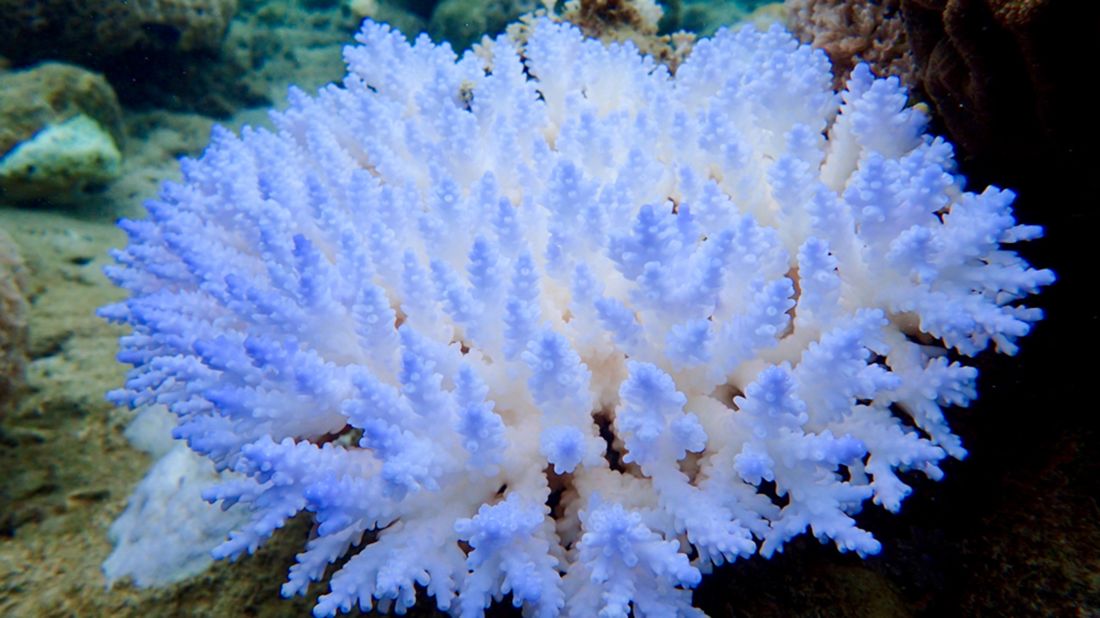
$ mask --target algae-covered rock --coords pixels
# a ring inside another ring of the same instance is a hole
[[[237,0],[134,0],[129,2],[114,0],[0,0],[0,54],[22,63],[45,58],[63,58],[91,66],[108,66],[118,55],[134,50],[169,51],[173,52],[214,51],[219,48],[229,22],[237,8]]]
[[[103,76],[74,65],[48,62],[22,70],[0,73],[0,198],[11,200],[43,199],[58,202],[70,201],[85,191],[110,181],[118,175],[124,134],[121,109],[115,92]]]
[[[18,145],[0,160],[0,194],[15,200],[43,199],[59,201],[66,201],[83,191],[102,185],[118,177],[121,164],[121,154],[109,133],[93,119],[82,113],[57,125],[48,126],[28,140]]]
[[[93,119],[110,134],[116,145],[121,145],[124,136],[121,107],[114,90],[103,76],[74,65],[54,62],[47,62],[22,70],[0,73],[0,157],[5,155],[18,144],[30,138],[47,126],[59,124],[79,114],[85,115]]]
[[[106,71],[127,107],[146,111],[160,108],[186,113],[197,113],[225,120],[244,109],[269,107],[284,99],[291,84],[308,92],[328,83],[340,80],[345,73],[340,50],[352,40],[361,20],[354,17],[348,9],[326,8],[296,0],[245,1],[232,21],[216,58],[206,54],[160,54],[152,67],[147,60],[137,59]]]

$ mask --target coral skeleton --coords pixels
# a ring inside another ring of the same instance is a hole
[[[99,313],[133,329],[121,339],[120,361],[133,365],[124,387],[108,396],[122,406],[166,406],[176,417],[173,436],[213,463],[222,478],[202,495],[238,516],[236,529],[212,551],[217,559],[248,555],[299,513],[316,523],[281,592],[291,597],[324,580],[313,614],[321,618],[360,608],[402,613],[420,598],[455,616],[477,616],[506,596],[529,616],[699,616],[691,591],[715,566],[757,553],[770,557],[803,532],[862,556],[880,552],[880,543],[853,518],[869,503],[897,512],[913,472],[939,480],[943,460],[967,454],[943,413],[975,398],[977,371],[964,362],[989,347],[1010,355],[1042,312],[1020,301],[1055,279],[1005,246],[1039,237],[1040,228],[1015,223],[1009,190],[966,191],[947,142],[925,134],[926,117],[895,79],[877,79],[862,65],[838,94],[824,53],[801,44],[780,28],[725,30],[699,42],[675,74],[631,45],[590,41],[572,26],[540,17],[520,43],[503,36],[461,57],[422,36],[412,44],[388,26],[367,21],[346,54],[347,77],[312,96],[293,90],[271,129],[215,130],[210,147],[147,205],[148,219],[121,222],[130,239],[107,274],[131,296]]]

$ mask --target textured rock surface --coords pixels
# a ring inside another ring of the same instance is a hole
[[[124,134],[119,103],[112,88],[102,76],[72,65],[60,63],[44,63],[28,69],[0,74],[0,196],[12,200],[41,199],[60,202],[80,199],[86,190],[97,190],[118,175]]]
[[[106,184],[119,176],[121,164],[121,155],[111,136],[94,120],[82,113],[56,125],[50,125],[13,149],[0,161],[0,195],[16,200],[37,200],[60,201],[78,200],[83,192],[102,190]]]
[[[237,8],[237,0],[133,0],[126,2],[111,0],[43,0],[32,2],[21,0],[0,0],[0,54],[22,63],[44,58],[60,58],[73,60],[91,66],[105,66],[115,56],[134,49],[178,51],[182,52],[215,50],[219,47],[229,21]]]
[[[0,73],[0,157],[47,126],[59,124],[79,114],[83,114],[93,119],[108,132],[120,147],[123,141],[122,114],[117,97],[110,84],[100,75],[70,64],[48,62],[23,70]]]
[[[13,399],[25,381],[25,373],[27,338],[27,304],[23,294],[28,284],[26,272],[17,247],[4,230],[0,227],[0,417],[13,406]]]

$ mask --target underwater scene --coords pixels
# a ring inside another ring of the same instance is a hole
[[[1086,94],[1100,37],[1100,3],[1049,0],[0,0],[0,617],[339,616],[736,617],[1100,616],[1100,444],[1091,393],[1100,316],[1084,285],[1095,280],[1094,100]]]

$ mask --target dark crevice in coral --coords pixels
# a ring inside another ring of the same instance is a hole
[[[891,413],[900,423],[904,427],[915,432],[923,439],[934,442],[929,434],[918,426],[916,424],[913,418],[904,405],[898,402],[894,402],[889,405],[889,409]]]
[[[840,481],[846,483],[851,481],[851,472],[848,466],[843,464],[838,466],[837,473],[839,477]]]
[[[325,434],[317,439],[310,441],[317,445],[322,445],[328,443],[335,443],[341,446],[350,447],[357,447],[363,435],[362,429],[354,427],[350,425],[346,425],[338,431]]]
[[[504,595],[500,601],[493,602],[489,608],[487,608],[484,614],[485,618],[518,618],[523,615],[522,610],[514,606],[513,601],[513,596],[510,592]]]
[[[777,485],[775,481],[762,481],[757,486],[759,493],[767,498],[776,506],[780,508],[787,506],[790,502],[789,494],[779,495]]]
[[[593,416],[599,430],[600,437],[605,441],[606,445],[604,456],[612,470],[620,472],[626,472],[622,460],[622,453],[615,447],[615,435],[612,428],[613,420],[609,411],[603,411]]]
[[[561,520],[565,515],[566,503],[563,499],[565,492],[571,492],[575,493],[573,486],[573,476],[569,473],[559,475],[555,473],[552,466],[548,465],[545,470],[546,477],[548,481],[550,492],[545,503],[550,509],[550,517],[556,520]]]
[[[473,547],[469,545],[466,541],[460,539],[457,541],[457,545],[462,552],[467,556],[473,551]]]

